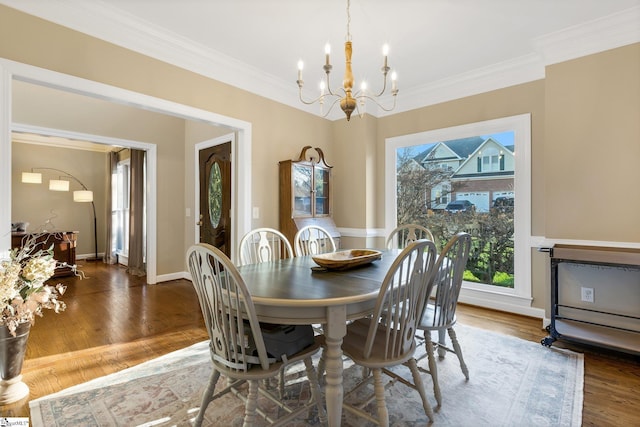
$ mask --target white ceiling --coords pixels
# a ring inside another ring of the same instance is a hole
[[[545,65],[640,41],[640,0],[351,0],[351,32],[353,43],[353,69],[356,80],[366,79],[372,89],[380,88],[381,46],[386,42],[390,45],[389,64],[398,74],[398,112],[463,96],[542,78]],[[324,44],[332,44],[333,85],[340,84],[344,70],[343,46],[347,27],[346,0],[0,0],[3,4],[287,104],[317,113],[317,107],[305,108],[297,100],[297,61],[305,60],[306,97],[313,97],[323,73]],[[384,113],[367,110],[376,116]]]

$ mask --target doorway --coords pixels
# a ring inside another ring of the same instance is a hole
[[[234,168],[231,215],[234,221],[234,229],[231,238],[232,243],[251,228],[251,123],[185,105],[175,103],[103,84],[0,58],[0,101],[4,107],[0,109],[0,193],[2,201],[0,210],[0,248],[10,248],[11,198],[12,175],[11,170],[11,130],[18,130],[11,117],[12,94],[12,82],[16,80],[28,82],[122,105],[126,105],[214,126],[221,126],[233,131],[235,139],[232,145]],[[183,277],[185,273],[178,261],[167,268],[163,262],[164,273],[157,276],[158,240],[157,233],[162,231],[157,222],[157,194],[156,190],[157,170],[156,164],[157,146],[153,144],[144,146],[131,142],[131,147],[147,150],[148,157],[147,216],[148,233],[147,238],[147,282],[151,284]],[[188,221],[185,225],[185,233],[193,235],[196,221]],[[186,170],[196,170],[193,160],[187,159]],[[164,245],[160,256],[163,260],[169,258]],[[187,188],[194,188],[191,176],[187,175]],[[59,136],[68,137],[75,132],[62,131]],[[110,143],[103,137],[97,137],[96,142]],[[8,255],[8,250],[0,250],[0,255]],[[191,205],[186,208],[191,212]]]
[[[231,246],[230,241],[232,224],[231,219],[231,191],[232,185],[231,140],[223,143],[199,150],[198,154],[199,160],[199,218],[198,225],[200,229],[200,242],[210,244],[216,247],[231,258]]]

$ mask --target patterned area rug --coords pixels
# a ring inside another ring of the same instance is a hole
[[[456,329],[470,372],[470,380],[466,382],[453,353],[438,362],[438,374],[443,396],[443,405],[435,414],[435,426],[580,426],[582,417],[583,387],[583,355],[558,348],[546,348],[539,344],[458,324]],[[189,426],[197,411],[203,389],[207,382],[211,369],[207,343],[203,342],[117,373],[88,382],[30,402],[32,426]],[[399,382],[387,388],[387,405],[392,426],[423,426],[428,424],[417,393]],[[206,412],[205,426],[242,426],[243,405],[239,398],[228,394],[210,404]],[[294,402],[308,398],[306,387],[295,380],[298,374],[293,367],[288,373],[288,380],[292,385],[284,398]],[[345,388],[360,378],[361,370],[345,359]],[[365,421],[343,412],[343,425],[357,427],[368,425]],[[430,375],[422,374],[430,400],[435,408]],[[301,419],[293,425],[299,426],[318,425],[313,412],[308,419]],[[426,358],[418,363],[426,368]],[[371,403],[371,413],[375,413],[375,403]]]

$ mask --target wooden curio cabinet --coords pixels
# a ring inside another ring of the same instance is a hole
[[[280,198],[280,230],[290,241],[293,245],[294,236],[299,229],[308,225],[318,225],[326,229],[333,237],[338,248],[340,235],[332,218],[331,167],[325,161],[323,151],[319,148],[314,149],[310,146],[305,146],[296,160],[286,160],[279,162]],[[306,154],[310,149],[312,154]],[[315,150],[317,157],[313,155]]]

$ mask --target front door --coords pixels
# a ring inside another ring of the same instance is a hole
[[[219,249],[231,258],[231,247],[230,243],[231,231],[231,221],[230,217],[231,203],[231,142],[225,142],[199,151],[199,189],[200,208],[198,225],[200,226],[200,242],[211,244]]]

